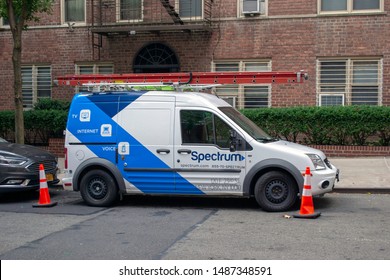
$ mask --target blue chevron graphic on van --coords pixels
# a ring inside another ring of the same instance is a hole
[[[176,172],[170,172],[171,168],[151,152],[136,139],[120,126],[113,117],[117,115],[117,111],[109,107],[113,107],[119,110],[118,103],[119,97],[121,101],[123,96],[113,95],[108,95],[101,99],[91,96],[77,96],[80,100],[72,103],[71,112],[90,111],[89,121],[81,120],[77,117],[73,117],[72,122],[68,122],[68,129],[80,142],[85,144],[97,157],[106,159],[114,163],[116,154],[115,150],[118,142],[128,142],[131,148],[131,154],[126,157],[126,168],[118,163],[118,168],[124,177],[132,184],[141,191],[145,193],[177,193],[174,188],[175,182],[180,182],[181,187],[185,186],[183,193],[188,194],[205,194]],[[129,97],[124,99],[122,109],[130,104],[143,94],[141,94],[136,98]]]

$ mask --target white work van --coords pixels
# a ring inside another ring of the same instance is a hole
[[[292,207],[298,198],[303,186],[303,175],[306,167],[310,167],[312,175],[312,196],[325,194],[332,191],[338,174],[337,168],[330,163],[323,152],[301,145],[272,138],[226,102],[214,95],[202,93],[165,91],[111,91],[96,93],[82,93],[75,95],[71,104],[67,125],[65,142],[66,154],[66,173],[63,182],[65,188],[80,192],[83,199],[90,206],[110,206],[122,195],[132,194],[157,195],[228,196],[254,197],[262,209],[269,211],[285,211]]]

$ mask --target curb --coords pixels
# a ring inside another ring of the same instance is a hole
[[[390,189],[388,188],[340,188],[336,189],[336,187],[333,191],[333,193],[347,193],[366,194],[368,193],[373,194],[390,194]]]

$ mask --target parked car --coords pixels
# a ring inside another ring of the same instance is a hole
[[[0,138],[0,192],[6,192],[21,191],[39,189],[39,165],[43,163],[48,184],[50,186],[58,183],[57,173],[58,169],[56,157],[52,154],[39,148],[32,146],[12,143],[8,142],[2,138]]]

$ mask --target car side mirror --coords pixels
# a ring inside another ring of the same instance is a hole
[[[237,148],[238,141],[237,140],[237,132],[234,130],[230,130],[230,152],[235,152]]]

